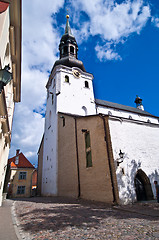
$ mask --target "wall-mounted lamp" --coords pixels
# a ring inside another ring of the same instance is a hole
[[[82,131],[81,129],[82,133],[86,133],[87,131],[87,129],[82,129]]]
[[[12,78],[12,73],[11,73],[7,70],[10,70],[9,63],[8,65],[3,68],[5,69],[0,69],[0,94],[3,88],[3,86],[5,86],[11,81],[13,77]]]
[[[119,164],[122,163],[124,159],[122,158],[124,158],[124,154],[121,150],[120,148],[119,157],[121,158],[117,159],[117,166],[121,165]]]

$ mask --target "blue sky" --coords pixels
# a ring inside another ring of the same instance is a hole
[[[43,133],[44,125],[44,120],[43,116],[45,112],[46,94],[45,86],[52,67],[59,55],[58,48],[59,42],[65,28],[67,8],[70,16],[70,25],[79,47],[78,58],[83,61],[86,70],[94,75],[94,90],[96,98],[135,107],[134,101],[137,94],[143,99],[143,103],[145,110],[155,115],[159,116],[159,110],[158,106],[159,100],[158,88],[159,64],[159,1],[153,0],[144,1],[142,0],[120,0],[116,1],[112,0],[71,0],[67,1],[61,0],[48,0],[44,1],[40,0],[28,1],[23,1],[22,24],[23,34],[22,47],[23,51],[22,58],[22,102],[16,105],[13,127],[12,142],[10,156],[15,155],[15,149],[20,148],[21,150],[31,162],[37,164],[37,153]]]

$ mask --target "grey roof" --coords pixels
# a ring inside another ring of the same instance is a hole
[[[75,58],[70,56],[65,56],[67,57],[64,57],[56,61],[53,67],[53,69],[58,65],[62,65],[70,67],[76,67],[80,68],[83,72],[86,72],[85,68],[82,61],[79,60]]]
[[[153,115],[148,112],[144,111],[140,109],[124,105],[120,104],[107,101],[103,100],[95,99],[96,106],[97,105],[99,105],[112,108],[115,109],[119,109],[121,110],[135,113],[147,116],[155,117],[157,117]]]

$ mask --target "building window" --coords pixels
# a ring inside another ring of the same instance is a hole
[[[25,194],[25,186],[18,186],[17,190],[17,194]]]
[[[88,81],[85,81],[85,88],[89,88],[89,85]]]
[[[88,167],[92,167],[92,163],[91,148],[90,137],[90,133],[88,130],[85,134],[85,142],[86,156],[86,165],[87,169]]]
[[[19,180],[26,180],[26,178],[27,172],[20,172],[19,175]]]
[[[69,76],[65,75],[65,82],[69,83]]]
[[[52,106],[54,102],[54,94],[52,92]]]
[[[74,54],[74,47],[72,46],[70,46],[70,52]]]

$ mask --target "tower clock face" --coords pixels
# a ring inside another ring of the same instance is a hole
[[[80,78],[81,73],[77,70],[73,70],[73,73],[74,77],[79,78]]]

